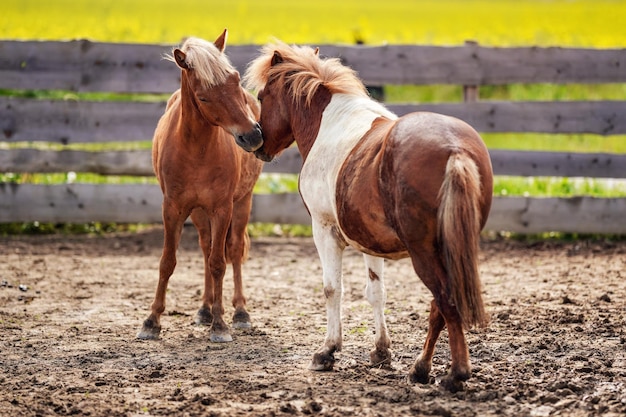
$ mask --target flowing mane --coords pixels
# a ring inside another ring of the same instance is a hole
[[[307,103],[309,103],[318,87],[325,86],[332,94],[339,93],[363,96],[368,97],[367,91],[354,70],[342,64],[338,58],[331,58],[321,59],[313,48],[306,46],[288,45],[281,42],[266,45],[261,49],[262,55],[251,62],[244,78],[244,83],[247,88],[259,91],[264,88],[269,80],[275,78],[280,79],[285,86],[289,88],[293,97],[305,97]],[[284,61],[279,64],[272,66],[272,58],[277,51],[282,57]]]
[[[234,72],[235,70],[227,56],[223,53],[211,42],[199,38],[189,37],[180,48],[186,54],[186,62],[196,71],[198,78],[202,79],[206,87],[210,87],[224,83],[230,73]],[[176,62],[171,54],[164,57],[171,61]]]

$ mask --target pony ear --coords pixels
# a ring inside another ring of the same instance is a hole
[[[273,66],[281,63],[285,61],[284,60],[282,56],[278,51],[274,51],[274,53],[271,60],[271,66]]]
[[[314,51],[314,55],[319,56],[319,47],[316,47]]]
[[[180,49],[176,49],[173,51],[173,55],[176,63],[181,69],[189,70],[190,68],[186,61],[186,54],[182,51]]]
[[[222,52],[224,51],[228,33],[227,29],[224,29],[223,33],[218,37],[214,43],[215,46]]]

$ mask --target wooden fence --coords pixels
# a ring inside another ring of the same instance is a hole
[[[427,110],[456,116],[468,122],[481,132],[591,133],[601,135],[626,134],[626,101],[522,102],[476,100],[476,86],[516,83],[626,83],[626,49],[606,50],[529,47],[525,48],[489,48],[470,43],[459,47],[392,45],[374,47],[329,45],[319,47],[323,56],[337,56],[357,71],[367,85],[410,84],[453,84],[465,86],[467,100],[462,103],[428,104],[389,104],[389,108],[398,114]],[[54,100],[0,96],[0,173],[90,172],[106,175],[152,176],[149,151],[86,151],[64,146],[58,151],[35,146],[40,142],[67,145],[150,140],[158,119],[164,110],[165,102],[123,101]],[[0,89],[25,90],[65,90],[73,92],[169,93],[178,88],[180,74],[176,66],[162,59],[163,54],[171,51],[171,45],[111,44],[80,40],[67,42],[40,42],[0,41]],[[161,192],[155,184],[70,184],[48,185],[0,183],[0,222],[160,222]],[[495,197],[487,229],[525,233],[552,231],[626,234],[626,198],[595,198],[583,196],[567,198]],[[626,178],[626,154],[509,151],[490,149],[495,175]],[[252,221],[280,223],[310,223],[298,194],[255,195]],[[296,149],[289,149],[277,163],[266,164],[264,172],[297,173],[302,162]],[[258,52],[258,46],[229,46],[227,53],[241,73]]]

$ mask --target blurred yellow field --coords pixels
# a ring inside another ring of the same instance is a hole
[[[0,10],[0,39],[63,39],[86,38],[100,41],[158,43],[176,43],[188,35],[212,38],[224,27],[230,30],[229,43],[264,43],[275,37],[291,43],[354,43],[359,40],[370,44],[393,43],[410,43],[444,45],[460,44],[467,40],[474,40],[486,45],[551,45],[597,47],[626,47],[626,2],[619,0],[391,0],[378,1],[358,0],[300,0],[230,0],[224,1],[194,0],[3,0]]]

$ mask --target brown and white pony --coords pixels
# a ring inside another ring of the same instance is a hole
[[[210,340],[216,342],[232,342],[228,326],[223,319],[224,310],[222,288],[227,262],[232,262],[235,292],[232,301],[235,311],[233,318],[233,327],[250,327],[250,317],[245,308],[246,301],[242,284],[242,264],[246,257],[249,245],[247,228],[251,207],[253,187],[262,169],[262,162],[235,144],[261,140],[261,134],[258,124],[259,108],[256,99],[241,87],[239,75],[223,52],[227,35],[226,29],[213,44],[198,38],[188,38],[180,49],[174,49],[171,59],[181,68],[181,87],[169,99],[165,112],[159,121],[154,135],[152,151],[153,166],[163,193],[162,213],[164,226],[164,243],[155,298],[150,313],[137,337],[143,339],[158,339],[161,330],[160,317],[164,311],[167,285],[176,265],[176,253],[184,223],[189,215],[199,234],[199,242],[204,255],[205,272],[202,305],[196,316],[196,323],[210,325]],[[250,135],[248,139],[243,139],[244,134]]]
[[[412,382],[428,383],[435,343],[442,329],[447,325],[452,359],[450,372],[441,382],[450,391],[459,390],[470,376],[469,355],[463,329],[485,325],[489,321],[483,305],[477,260],[479,248],[479,234],[487,219],[492,199],[492,169],[487,149],[477,132],[461,120],[433,113],[413,113],[399,118],[368,96],[362,83],[351,69],[342,65],[338,59],[321,59],[314,49],[277,43],[263,47],[262,55],[251,63],[244,77],[244,85],[257,90],[261,106],[260,122],[264,143],[255,153],[262,160],[269,161],[295,141],[304,161],[299,180],[300,193],[312,218],[313,236],[322,264],[328,323],[325,341],[313,356],[311,368],[315,370],[332,370],[335,352],[342,349],[341,299],[342,293],[342,252],[348,244],[363,252],[367,271],[366,297],[374,308],[375,348],[371,353],[372,364],[390,363],[390,341],[384,315],[385,293],[383,274],[384,259],[410,258],[415,271],[433,295],[430,312],[428,333],[422,353],[409,372]],[[261,142],[249,141],[246,146],[253,149]]]

